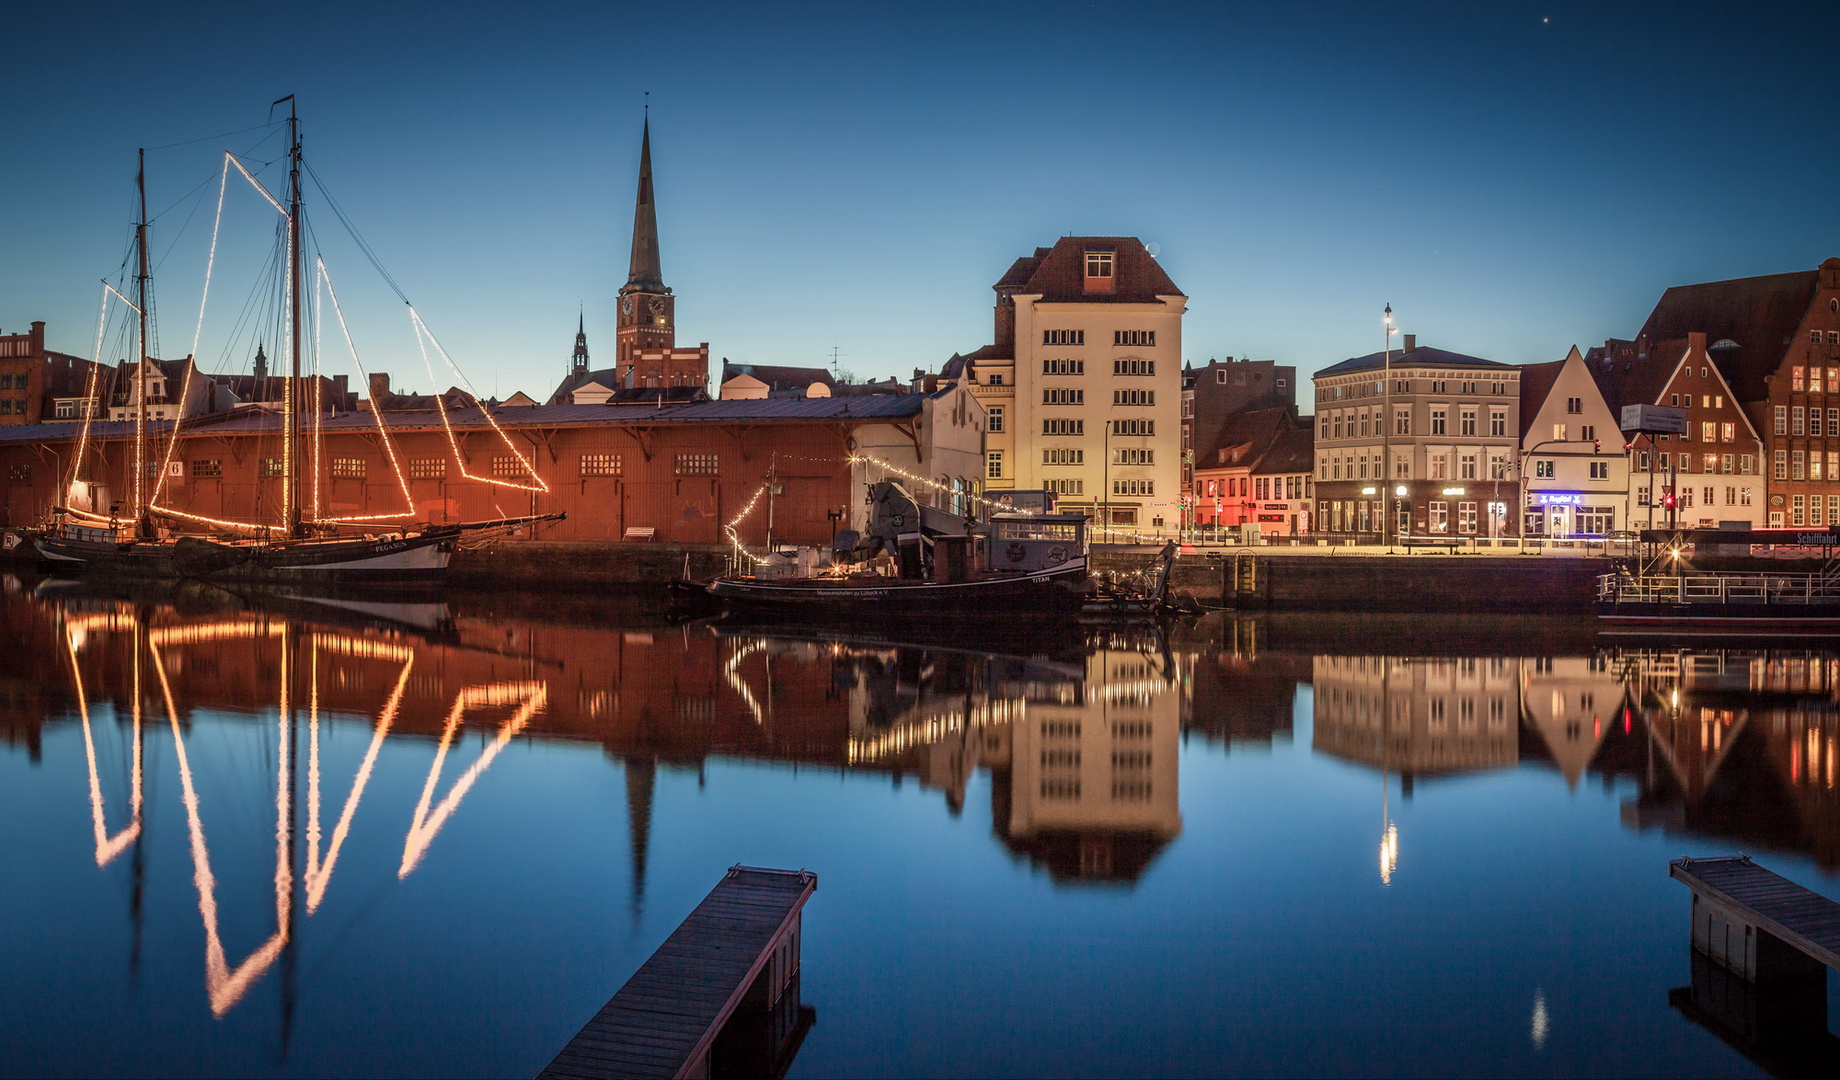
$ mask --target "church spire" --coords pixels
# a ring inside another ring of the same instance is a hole
[[[589,354],[587,346],[585,331],[585,314],[578,313],[578,331],[571,361],[571,374],[577,376],[585,375],[589,366]]]
[[[621,292],[639,291],[661,293],[666,291],[662,279],[657,223],[655,209],[649,139],[649,114],[644,125],[640,171],[636,201],[628,284]]]

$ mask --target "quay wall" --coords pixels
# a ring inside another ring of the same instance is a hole
[[[1253,555],[1236,564],[1234,557],[1219,559],[1220,604],[1242,610],[1268,610],[1375,612],[1477,612],[1542,614],[1589,614],[1595,594],[1597,576],[1611,571],[1611,561],[1605,558],[1516,556],[1364,556],[1310,557]]]
[[[1170,591],[1210,607],[1229,607],[1244,612],[1279,611],[1366,612],[1499,612],[1529,614],[1589,614],[1598,575],[1610,571],[1610,559],[1574,557],[1240,555],[1218,558],[1190,555],[1178,559],[1171,572]],[[728,570],[734,549],[723,544],[507,539],[454,554],[448,582],[462,589],[516,588],[537,593],[563,594],[625,586],[656,587],[685,576],[704,581]],[[1154,565],[1154,549],[1095,549],[1091,564],[1096,573],[1137,571]],[[0,553],[0,561],[17,565],[37,561],[28,544]]]

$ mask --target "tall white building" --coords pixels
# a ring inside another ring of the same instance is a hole
[[[1054,489],[1068,512],[1091,512],[1100,524],[1131,532],[1172,534],[1180,527],[1182,324],[1187,299],[1140,241],[1132,237],[1067,237],[1016,261],[996,286],[994,344],[948,363],[941,376],[968,379],[990,416],[985,485],[989,489]]]

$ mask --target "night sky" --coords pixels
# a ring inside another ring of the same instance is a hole
[[[1160,245],[1163,264],[1190,298],[1184,359],[1251,355],[1313,370],[1380,347],[1383,304],[1422,342],[1507,362],[1539,362],[1635,330],[1668,285],[1810,268],[1840,250],[1834,98],[1840,7],[1550,5],[968,5],[964,6],[456,5],[403,8],[373,5],[24,5],[10,13],[0,101],[0,328],[46,320],[52,348],[91,355],[100,278],[116,276],[126,250],[136,148],[206,139],[148,154],[162,353],[182,356],[192,339],[223,149],[271,163],[282,144],[266,123],[271,99],[298,94],[309,162],[482,393],[547,395],[565,371],[579,308],[599,367],[612,363],[615,290],[625,281],[643,94],[649,89],[665,280],[678,294],[679,341],[740,362],[840,365],[861,377],[903,376],[989,342],[991,286],[1013,259],[1064,234],[1133,234]],[[429,388],[403,308],[310,190],[308,212],[367,364],[415,390]],[[252,320],[234,329],[272,242],[274,217],[246,187],[231,189],[199,362],[209,371],[247,370]],[[329,369],[349,369],[342,350],[326,346]],[[260,173],[277,190],[286,180],[277,162]]]

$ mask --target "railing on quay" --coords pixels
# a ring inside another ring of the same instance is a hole
[[[1787,605],[1840,604],[1840,578],[1815,573],[1741,573],[1650,575],[1616,573],[1599,576],[1598,601],[1625,604],[1744,604]]]

